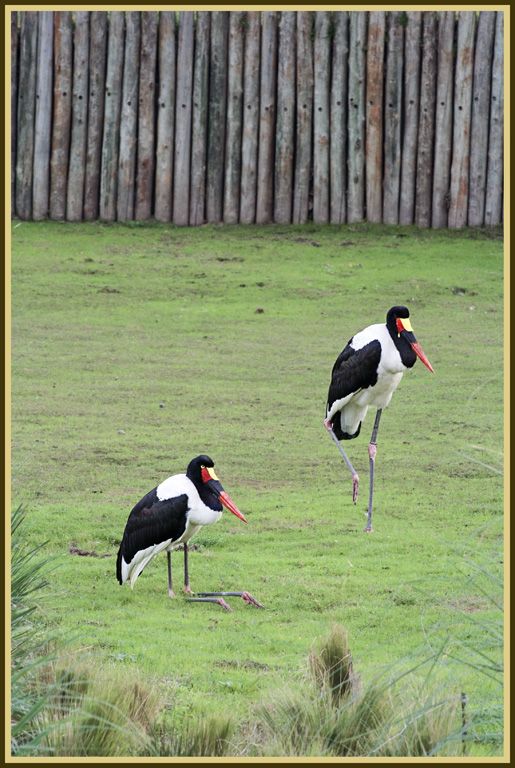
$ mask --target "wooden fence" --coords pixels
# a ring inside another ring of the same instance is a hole
[[[496,225],[502,221],[503,145],[503,11],[324,12],[23,11],[11,13],[11,158],[12,214],[22,219],[91,220],[157,220],[186,226],[212,222],[238,223],[373,222],[439,227]]]

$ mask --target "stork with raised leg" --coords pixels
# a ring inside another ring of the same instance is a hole
[[[187,595],[192,595],[189,578],[188,557],[188,543],[194,534],[203,526],[213,524],[221,518],[224,506],[243,522],[247,521],[220,483],[213,469],[215,463],[207,455],[200,455],[190,461],[186,473],[171,476],[143,497],[134,507],[129,515],[117,557],[116,575],[120,585],[129,582],[132,589],[140,574],[152,559],[162,551],[167,551],[168,581],[168,595],[174,598],[171,555],[172,550],[182,544],[184,549],[184,590]],[[248,604],[258,607],[264,607],[246,591],[198,593],[198,597],[189,597],[190,602],[209,602],[216,603],[226,610],[232,610],[223,598],[229,596],[239,596]]]
[[[385,324],[372,324],[352,337],[334,363],[328,395],[324,424],[352,475],[353,485],[352,497],[355,504],[358,496],[359,477],[340,441],[353,439],[359,436],[362,423],[370,406],[377,409],[371,437],[368,448],[370,481],[366,532],[372,532],[372,515],[375,461],[377,450],[377,437],[382,410],[388,406],[395,390],[399,384],[405,371],[413,367],[418,357],[430,371],[434,372],[431,364],[417,341],[409,320],[409,310],[404,306],[395,306],[388,311]]]

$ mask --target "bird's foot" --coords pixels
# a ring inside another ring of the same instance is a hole
[[[222,609],[227,611],[232,612],[231,608],[222,597],[215,597],[203,596],[205,597],[188,598],[187,602],[208,602],[213,603],[219,605]],[[205,594],[203,593],[199,593],[200,595]]]
[[[352,477],[353,484],[353,488],[352,499],[354,504],[356,504],[358,496],[359,486],[359,477],[357,473],[354,473]]]
[[[171,598],[175,598],[175,593],[172,589],[168,589],[168,596]]]
[[[185,585],[183,589],[184,591],[187,595],[192,595],[193,593],[190,586],[189,585]]]
[[[375,461],[375,459],[377,451],[377,445],[374,443],[369,443],[368,449],[369,457],[372,461]]]
[[[261,608],[265,607],[255,599],[249,592],[245,591],[226,591],[224,592],[207,592],[197,593],[201,596],[207,598],[213,598],[214,596],[233,597],[241,597],[246,604]]]
[[[368,525],[364,528],[364,532],[371,533],[373,532],[373,529],[371,524],[369,525]]]
[[[245,603],[252,605],[259,608],[264,608],[264,606],[260,603],[249,593],[245,591],[241,593],[241,596]]]

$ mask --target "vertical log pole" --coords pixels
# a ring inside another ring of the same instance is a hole
[[[503,88],[504,66],[504,12],[499,10],[496,14],[494,51],[493,58],[490,109],[490,121],[488,151],[487,180],[485,204],[485,225],[499,225],[502,219],[503,181],[503,122],[504,92]]]
[[[304,223],[308,221],[310,204],[310,183],[312,156],[312,126],[313,94],[314,82],[312,32],[314,22],[312,11],[297,12],[297,75],[296,140],[294,197],[293,206],[293,223]]]
[[[186,226],[189,221],[191,131],[194,33],[194,13],[189,11],[179,13],[179,24],[176,98],[174,171],[173,198],[173,222],[180,226]]]
[[[206,169],[208,111],[210,24],[210,12],[199,12],[197,17],[193,85],[192,140],[191,161],[191,179],[189,225],[199,225],[205,223]]]
[[[242,167],[241,177],[240,223],[249,224],[255,222],[257,181],[258,120],[259,116],[260,27],[260,12],[247,12],[246,24],[244,66],[243,103]]]
[[[454,68],[454,46],[455,12],[449,11],[441,14],[439,20],[438,64],[435,129],[434,173],[432,207],[432,228],[447,227],[450,190],[449,192],[452,140],[453,98]]]
[[[172,220],[172,189],[175,105],[175,72],[176,54],[175,31],[175,15],[173,11],[161,11],[159,19],[158,48],[158,73],[159,91],[157,101],[156,173],[155,194],[155,217],[157,221],[168,222]]]
[[[367,13],[351,11],[350,16],[349,92],[348,143],[348,222],[351,223],[363,220],[364,216],[365,188],[365,105],[366,67],[365,51],[367,40]]]
[[[339,11],[333,13],[334,29],[332,60],[330,134],[330,222],[336,224],[340,224],[346,222],[346,185],[347,181],[346,164],[346,144],[347,108],[348,54],[349,50],[348,33],[348,11]]]
[[[109,17],[109,26],[107,68],[105,90],[105,104],[102,149],[102,158],[99,211],[101,219],[111,221],[115,220],[117,193],[117,180],[119,145],[119,128],[121,104],[123,68],[124,32],[124,13],[119,11],[111,11]]]
[[[107,11],[93,11],[90,15],[90,42],[89,57],[90,69],[89,84],[88,129],[85,178],[84,205],[84,220],[97,220],[99,213],[100,183],[100,176],[104,114],[107,43]]]
[[[66,212],[66,198],[71,122],[72,88],[72,16],[70,11],[54,12],[54,90],[52,132],[52,143],[50,165],[50,219],[64,220]]]
[[[260,224],[271,222],[273,217],[273,166],[275,150],[274,144],[276,109],[277,42],[277,12],[273,11],[262,12],[261,78],[258,162],[256,222]]]
[[[225,223],[234,224],[238,222],[239,212],[241,165],[242,117],[243,81],[243,11],[231,11],[229,23],[229,54],[228,77],[227,118],[225,158],[224,210],[223,217]]]
[[[295,117],[295,38],[296,16],[295,12],[282,12],[280,18],[279,33],[276,140],[274,194],[274,220],[278,223],[290,223],[292,216],[293,184],[294,121]]]
[[[227,88],[227,61],[228,47],[227,42],[229,13],[224,11],[212,12],[211,21],[210,78],[209,91],[208,151],[206,209],[208,222],[217,223],[222,221],[223,207],[223,197],[225,136]]]
[[[399,217],[399,223],[403,225],[412,224],[414,219],[416,166],[420,92],[420,54],[422,13],[415,11],[411,11],[406,14],[407,20],[405,35],[404,94],[404,103],[403,118],[404,126],[401,171],[401,183]]]
[[[83,216],[83,208],[87,139],[88,86],[89,52],[89,11],[76,12],[74,35],[72,116],[69,168],[67,190],[66,218],[70,221],[81,221]]]
[[[38,41],[36,75],[36,102],[34,156],[33,220],[39,220],[49,217],[50,158],[52,101],[53,22],[53,11],[40,11],[38,15]]]
[[[403,86],[403,51],[404,35],[403,18],[400,12],[391,11],[388,18],[387,67],[385,95],[385,130],[384,153],[384,173],[383,222],[389,224],[399,224],[400,177],[401,159],[401,123]]]
[[[156,70],[158,27],[159,14],[155,11],[143,11],[141,18],[141,41],[139,87],[138,133],[137,156],[136,187],[135,219],[140,220],[147,220],[151,218],[154,206],[153,194],[155,179],[155,124],[156,102]]]
[[[487,154],[484,148],[488,146],[489,115],[493,44],[495,31],[495,12],[489,11],[483,11],[479,13],[475,52],[472,101],[472,113],[470,155],[470,177],[468,222],[469,226],[482,226],[484,222],[486,182],[487,168]]]
[[[17,95],[18,73],[18,51],[19,43],[18,20],[16,11],[11,11],[10,27],[11,29],[11,194],[10,198],[11,214],[12,218],[15,214],[15,189],[16,167],[17,112]]]
[[[465,226],[467,222],[469,183],[469,166],[472,92],[475,15],[473,11],[464,12],[460,11],[458,25],[458,38],[456,58],[453,134],[453,155],[451,169],[450,202],[448,224],[449,228],[460,228]]]
[[[33,11],[20,12],[20,47],[17,116],[18,128],[16,170],[16,215],[22,219],[30,219],[32,215],[32,190],[34,147],[34,129],[36,86],[36,63],[37,45],[38,13]]]
[[[433,172],[434,119],[436,88],[436,69],[437,43],[436,12],[428,11],[423,14],[422,68],[421,75],[417,166],[416,189],[415,222],[419,227],[429,227],[431,222],[432,178]]]
[[[139,11],[127,11],[125,15],[126,30],[124,52],[124,65],[122,87],[122,96],[120,120],[120,145],[118,163],[117,198],[117,221],[128,221],[134,219],[134,201],[135,195],[138,105],[140,55],[141,37],[141,15]]]
[[[329,27],[330,20],[329,13],[321,11],[315,13],[314,71],[314,134],[313,167],[313,220],[317,223],[327,223],[329,219],[329,154],[330,88],[330,57],[331,45]]]
[[[384,11],[371,11],[369,15],[367,43],[366,117],[366,207],[367,221],[377,223],[382,221],[382,185],[383,163],[383,120],[384,116],[383,95],[384,52],[386,15]]]

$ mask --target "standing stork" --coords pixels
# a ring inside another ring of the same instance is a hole
[[[369,406],[377,408],[371,439],[368,448],[369,458],[370,484],[366,532],[372,532],[372,515],[374,468],[377,446],[377,436],[382,410],[389,405],[392,396],[406,370],[413,367],[418,357],[430,371],[434,372],[431,364],[417,341],[410,323],[408,309],[403,306],[394,306],[388,311],[385,324],[372,324],[352,337],[334,363],[328,395],[324,424],[352,475],[353,483],[353,503],[357,502],[359,477],[339,441],[357,438]]]
[[[181,544],[184,548],[184,590],[188,595],[192,594],[189,581],[188,558],[188,541],[203,526],[215,523],[221,518],[224,506],[244,522],[248,522],[230,497],[224,490],[213,469],[214,461],[206,455],[199,455],[190,461],[186,473],[171,476],[143,497],[133,508],[127,521],[117,558],[116,574],[120,585],[129,581],[131,589],[146,565],[164,549],[167,553],[168,575],[168,595],[174,597],[172,581],[171,551]],[[189,598],[193,602],[215,602],[226,610],[231,610],[222,596],[240,596],[246,603],[262,607],[248,592],[213,592],[200,594],[198,598]]]

